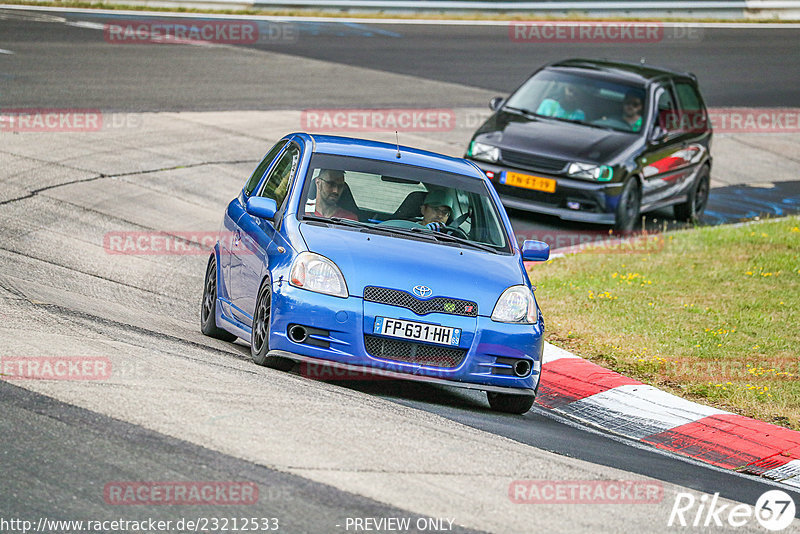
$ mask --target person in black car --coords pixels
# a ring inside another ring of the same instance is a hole
[[[585,114],[583,110],[579,109],[578,94],[578,88],[566,84],[561,87],[559,99],[547,98],[542,101],[538,107],[536,113],[540,115],[571,120],[581,121],[585,119]]]
[[[707,120],[708,114],[695,75],[642,63],[577,58],[547,64],[538,69],[508,97],[497,96],[489,102],[492,113],[472,136],[465,153],[490,178],[505,207],[553,216],[566,220],[613,226],[620,233],[633,231],[642,219],[642,214],[671,207],[676,219],[698,222],[709,200],[712,159],[710,150],[713,132]],[[702,127],[685,128],[681,123],[687,117],[695,117]],[[565,86],[576,90],[567,94]]]
[[[633,132],[640,132],[642,125],[642,114],[644,101],[643,96],[640,91],[630,90],[625,96],[622,105],[622,120],[627,124],[628,124]]]

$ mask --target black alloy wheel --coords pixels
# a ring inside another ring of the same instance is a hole
[[[295,363],[291,360],[274,356],[269,356],[269,340],[272,297],[270,277],[268,277],[263,281],[259,291],[253,318],[251,338],[251,357],[256,364],[284,371],[290,370]]]
[[[216,323],[217,278],[217,268],[216,257],[212,254],[208,262],[204,285],[203,297],[202,297],[200,318],[201,326],[201,331],[204,335],[225,341],[233,341],[238,337],[229,332],[218,327]]]
[[[704,166],[700,171],[697,179],[696,184],[690,193],[686,202],[678,204],[673,207],[675,218],[682,221],[697,222],[702,215],[707,205],[710,191],[710,174],[708,166]]]
[[[638,182],[635,177],[631,177],[625,184],[617,206],[616,217],[614,228],[617,232],[623,233],[632,231],[639,216],[641,204],[641,193]]]

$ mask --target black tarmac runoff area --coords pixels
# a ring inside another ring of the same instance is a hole
[[[229,531],[332,532],[353,530],[355,518],[398,518],[408,522],[407,532],[425,532],[424,525],[443,521],[455,532],[476,532],[438,518],[425,517],[299,477],[274,470],[58,401],[0,380],[2,455],[2,490],[0,494],[0,510],[3,519],[14,518],[19,522],[30,521],[29,530],[41,527],[40,532],[123,531],[155,531],[153,523],[167,526],[160,531]],[[147,488],[146,496],[130,481],[166,481]],[[177,481],[191,481],[197,489],[197,496],[192,496],[192,483],[176,498]],[[167,504],[188,502],[193,498],[206,504],[183,506]],[[2,533],[22,530],[0,524]],[[115,524],[122,516],[127,524]],[[132,501],[140,501],[136,506],[125,505]]]
[[[759,27],[663,27],[656,42],[588,43],[519,41],[512,38],[508,24],[490,26],[291,21],[284,23],[261,22],[259,30],[267,38],[262,42],[240,45],[284,55],[412,76],[508,94],[542,64],[571,57],[594,57],[647,63],[696,73],[709,106],[786,107],[800,104],[800,30]],[[291,109],[348,105],[339,98],[331,102],[332,87],[347,86],[350,81],[332,68],[309,70],[301,78],[285,81],[286,69],[259,65],[257,58],[233,59],[213,47],[115,43],[102,26],[106,24],[136,20],[138,15],[0,10],[0,48],[14,53],[0,56],[0,103],[4,106],[67,106],[136,111]],[[468,103],[453,93],[429,93],[417,107],[462,106]],[[393,101],[389,94],[384,106],[410,104],[406,101]],[[369,107],[375,103],[361,102],[360,107]],[[274,29],[289,24],[292,30]],[[157,19],[170,20],[166,13]],[[484,107],[485,102],[471,102]]]

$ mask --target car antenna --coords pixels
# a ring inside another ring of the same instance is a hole
[[[396,139],[397,149],[396,158],[399,159],[401,158],[401,155],[399,143],[399,136],[397,130],[396,133]]]

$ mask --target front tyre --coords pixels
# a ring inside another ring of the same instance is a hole
[[[268,276],[262,283],[256,303],[256,307],[253,319],[251,338],[251,357],[256,364],[284,371],[289,371],[292,367],[294,362],[286,359],[267,355],[269,351],[269,341],[271,310],[271,282]]]
[[[625,183],[616,211],[614,229],[618,232],[622,233],[632,231],[639,216],[641,205],[641,193],[638,182],[634,176]]]
[[[687,201],[683,203],[674,205],[673,207],[675,218],[682,221],[695,222],[700,218],[705,209],[708,202],[710,187],[710,174],[708,166],[704,166],[700,171],[695,186],[689,193]]]
[[[217,283],[217,268],[216,257],[213,253],[208,262],[204,285],[204,290],[201,305],[200,324],[201,322],[201,332],[205,335],[218,339],[231,342],[235,340],[237,336],[218,327],[216,323]]]
[[[535,395],[515,394],[508,394],[493,392],[487,392],[487,398],[490,406],[493,410],[506,413],[517,414],[523,414],[529,411],[534,403]]]

